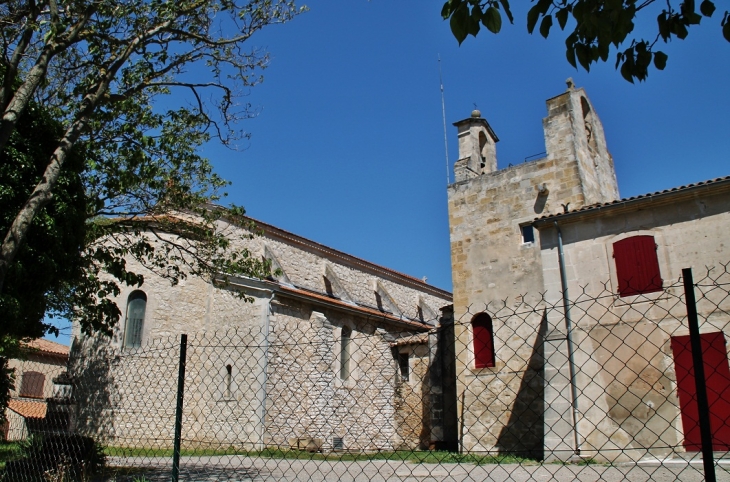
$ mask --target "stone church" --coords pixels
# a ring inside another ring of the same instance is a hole
[[[567,460],[577,456],[613,461],[697,449],[691,402],[687,399],[686,316],[677,284],[682,268],[719,267],[708,272],[709,286],[729,283],[730,177],[622,200],[600,118],[585,91],[568,82],[568,90],[548,100],[544,121],[545,157],[499,170],[496,152],[497,135],[478,110],[456,124],[460,159],[454,164],[455,182],[447,187],[454,296],[424,282],[257,221],[262,234],[250,240],[250,252],[270,260],[281,275],[267,280],[239,278],[225,288],[192,277],[173,288],[164,279],[147,274],[142,289],[128,289],[114,299],[125,317],[111,341],[75,336],[70,370],[79,382],[78,430],[105,436],[107,445],[170,446],[177,371],[177,344],[168,342],[183,333],[190,334],[185,411],[188,444],[259,448],[271,446],[333,450],[443,449],[479,453],[521,453],[545,460]],[[700,309],[703,342],[721,354],[713,359],[711,384],[718,394],[710,411],[730,414],[730,373],[724,341],[729,333],[730,296],[706,292]],[[730,449],[730,419],[717,418],[717,449]],[[165,407],[157,425],[145,418],[144,407]],[[572,307],[574,331],[567,330],[565,304]],[[248,304],[235,295],[241,291],[254,302]],[[603,300],[587,308],[584,299]]]
[[[706,267],[715,267],[708,276],[715,287],[727,283],[730,248],[726,240],[730,227],[730,177],[621,200],[612,158],[608,150],[602,125],[585,91],[568,80],[568,91],[547,100],[547,116],[543,119],[546,153],[542,158],[498,170],[495,133],[479,111],[457,123],[460,159],[454,164],[455,182],[448,187],[448,198],[456,340],[458,413],[463,414],[459,443],[466,452],[519,452],[540,458],[566,460],[578,456],[601,460],[635,459],[650,453],[661,457],[672,451],[698,450],[694,428],[697,412],[687,394],[686,334],[686,312],[677,283],[685,266],[706,273]],[[717,395],[710,412],[724,414],[715,420],[715,450],[730,449],[730,406],[730,374],[724,341],[730,333],[729,297],[716,289],[700,308],[702,336],[719,354],[711,368]],[[571,306],[573,329],[567,330],[565,320],[571,321],[563,306]]]
[[[74,391],[78,405],[77,430],[103,438],[106,445],[125,447],[166,448],[172,445],[180,333],[188,335],[183,437],[187,446],[234,447],[257,450],[268,447],[305,448],[312,450],[383,450],[428,448],[444,439],[441,417],[441,387],[430,383],[436,369],[435,337],[450,314],[451,294],[417,279],[257,221],[257,235],[244,242],[253,255],[269,259],[278,274],[270,279],[235,278],[225,287],[191,276],[172,288],[169,282],[129,260],[130,268],[145,273],[145,282],[140,288],[128,288],[114,299],[124,315],[113,338],[75,336],[70,371],[76,381]],[[238,233],[251,228],[231,225],[223,228]]]

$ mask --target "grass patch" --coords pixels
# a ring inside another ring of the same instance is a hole
[[[4,467],[6,462],[17,458],[22,455],[20,447],[17,442],[0,442],[0,468]]]
[[[173,457],[173,450],[170,448],[143,448],[121,447],[107,447],[103,450],[107,456],[120,457]],[[182,456],[211,456],[234,455],[249,455],[251,452],[244,449],[238,449],[233,447],[223,448],[182,448],[180,454]]]
[[[390,451],[368,452],[346,452],[312,453],[304,451],[288,450],[277,448],[269,448],[261,450],[248,450],[232,447],[224,448],[181,448],[181,456],[217,456],[236,455],[265,458],[334,461],[360,461],[379,460],[402,461],[417,463],[451,464],[464,463],[480,465],[495,464],[527,464],[531,465],[539,463],[534,459],[510,455],[498,455],[461,454],[439,451]],[[108,447],[104,450],[107,456],[124,457],[173,457],[173,449],[163,448],[146,448]]]

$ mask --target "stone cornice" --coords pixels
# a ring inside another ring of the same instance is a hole
[[[680,187],[672,189],[601,204],[592,205],[564,213],[547,215],[534,220],[532,224],[539,229],[552,226],[556,221],[560,224],[572,223],[607,215],[615,215],[645,209],[669,205],[701,196],[712,196],[730,192],[730,176]]]

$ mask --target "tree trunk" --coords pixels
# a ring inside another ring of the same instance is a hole
[[[69,128],[53,154],[49,163],[40,181],[36,186],[28,199],[15,218],[0,248],[0,293],[2,293],[6,274],[10,265],[14,260],[25,237],[31,222],[41,209],[52,200],[52,191],[60,175],[62,167],[70,150],[88,121],[88,115],[76,122]]]

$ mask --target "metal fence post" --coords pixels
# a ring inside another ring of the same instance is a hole
[[[172,482],[178,482],[179,476],[179,467],[182,421],[183,402],[184,392],[184,384],[186,361],[187,338],[187,334],[182,334],[180,341],[179,369],[176,405],[174,443],[173,457],[172,478]]]
[[[691,268],[686,268],[682,270],[688,321],[690,341],[692,352],[697,402],[705,480],[709,482],[716,482],[716,477],[714,463],[710,419],[702,350],[692,272]]]

